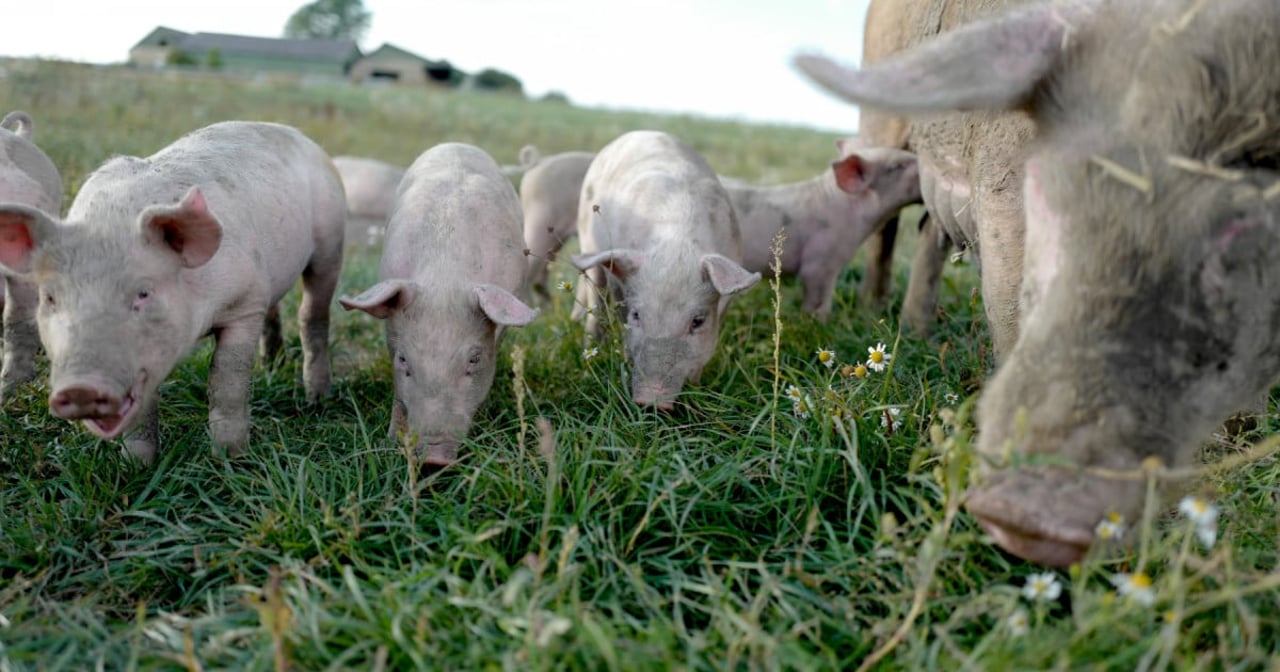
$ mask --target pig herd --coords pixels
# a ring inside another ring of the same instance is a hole
[[[115,157],[90,175],[62,219],[59,172],[33,142],[33,120],[19,111],[5,117],[0,134],[0,268],[6,281],[1,396],[32,376],[40,343],[50,358],[49,409],[149,461],[158,449],[157,389],[176,363],[206,335],[216,340],[209,380],[209,424],[215,447],[234,454],[248,441],[248,397],[253,359],[280,350],[279,299],[302,278],[301,327],[306,395],[316,400],[329,392],[328,324],[344,246],[354,235],[384,236],[378,283],[339,304],[383,321],[394,375],[391,436],[414,442],[424,462],[449,465],[492,383],[501,334],[536,320],[535,295],[548,293],[546,266],[570,237],[579,237],[577,316],[596,335],[610,305],[623,326],[634,403],[666,410],[712,357],[727,304],[772,270],[773,235],[786,231],[779,270],[803,283],[803,308],[822,320],[830,315],[836,278],[863,242],[874,242],[864,282],[872,299],[883,294],[898,209],[922,201],[927,210],[903,309],[903,324],[923,332],[934,319],[937,285],[948,246],[968,247],[978,260],[997,367],[978,399],[979,473],[965,505],[1001,546],[1035,562],[1064,567],[1086,554],[1100,519],[1138,516],[1145,496],[1142,464],[1187,465],[1203,437],[1235,412],[1256,407],[1280,372],[1280,6],[1272,0],[872,0],[860,71],[814,54],[798,56],[794,65],[822,87],[863,108],[860,137],[842,142],[829,170],[796,185],[758,186],[719,175],[679,138],[655,131],[630,131],[597,151],[540,156],[532,146],[522,151],[520,192],[494,159],[475,147],[447,142],[423,153],[407,170],[358,157],[333,158],[292,127],[227,121],[194,131],[150,157]]]

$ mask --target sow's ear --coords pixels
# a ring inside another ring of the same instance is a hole
[[[1038,85],[1057,67],[1070,43],[1069,34],[1083,30],[1099,0],[1080,0],[1073,3],[1045,2],[961,27],[862,70],[850,69],[816,53],[794,56],[794,66],[826,90],[850,102],[903,113],[935,111],[1020,108],[1029,102]]]
[[[739,264],[728,258],[718,254],[707,254],[700,259],[704,275],[711,283],[717,292],[723,296],[729,296],[748,289],[757,283],[762,278],[759,273],[749,272]]]
[[[345,310],[361,310],[378,319],[386,319],[390,317],[397,311],[402,310],[413,302],[416,290],[408,280],[384,280],[355,297],[340,297],[339,302]]]
[[[145,209],[140,216],[140,228],[144,239],[150,244],[166,248],[179,255],[185,268],[197,268],[208,262],[221,246],[222,226],[209,210],[205,199],[200,189],[193,185],[177,205],[154,205]]]
[[[7,203],[0,203],[0,269],[14,275],[23,275],[31,272],[34,253],[37,248],[50,245],[58,234],[59,230],[57,222],[38,209],[19,204]]]
[[[514,295],[506,290],[491,284],[481,284],[474,287],[479,309],[494,323],[501,326],[526,326],[539,314],[538,310],[530,307],[521,301]]]
[[[581,271],[586,271],[599,265],[609,271],[621,281],[625,283],[629,276],[633,275],[644,263],[646,258],[643,252],[627,249],[617,249],[600,252],[576,255],[571,258],[572,264]]]

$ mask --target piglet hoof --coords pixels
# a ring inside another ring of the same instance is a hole
[[[149,466],[153,463],[158,450],[156,442],[152,439],[148,437],[132,437],[125,440],[125,449],[123,452],[126,456],[134,458],[141,462],[142,465]]]
[[[317,404],[330,396],[332,390],[331,377],[327,374],[314,376],[315,378],[304,381],[306,389],[306,400],[308,404]]]
[[[992,475],[983,485],[970,490],[965,507],[1004,550],[1027,560],[1050,567],[1065,568],[1082,561],[1099,535],[1100,523],[1105,520],[1121,524],[1133,520],[1140,510],[1144,481],[1111,479],[1060,468],[1045,468],[1003,472]],[[1102,534],[1114,540],[1122,538],[1123,528],[1110,527]]]

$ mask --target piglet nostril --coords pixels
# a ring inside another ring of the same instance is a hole
[[[56,415],[65,419],[108,416],[117,412],[121,404],[120,397],[106,390],[101,386],[85,383],[77,383],[64,386],[54,391],[49,398],[50,409]]]

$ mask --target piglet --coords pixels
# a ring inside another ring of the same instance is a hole
[[[0,120],[0,203],[14,203],[33,207],[53,216],[60,215],[62,199],[62,184],[58,171],[47,155],[33,143],[34,124],[30,116],[20,111],[13,111]],[[5,289],[0,295],[0,310],[3,314],[3,362],[0,366],[0,403],[15,385],[35,378],[35,356],[40,344],[36,321],[37,293],[33,281],[16,276],[4,275],[0,277]]]
[[[903,206],[920,201],[920,185],[915,156],[907,151],[878,148],[851,149],[826,172],[807,181],[776,186],[758,186],[737,180],[722,178],[737,215],[743,238],[743,267],[752,272],[769,273],[773,262],[771,244],[778,230],[787,232],[780,255],[782,275],[798,275],[804,283],[803,308],[823,321],[830,316],[836,279],[861,245],[872,234],[880,230]]]
[[[357,296],[339,299],[344,309],[357,309],[386,322],[386,340],[394,371],[394,399],[390,434],[413,444],[423,464],[448,465],[456,460],[458,446],[469,430],[475,412],[486,398],[494,378],[498,346],[505,327],[528,325],[538,314],[516,296],[526,291],[520,203],[513,186],[492,157],[474,146],[446,142],[421,154],[408,170],[398,190],[396,203],[387,227],[378,283]]]
[[[216,339],[209,379],[209,424],[215,447],[234,455],[246,447],[249,436],[248,401],[255,348],[267,320],[270,334],[279,334],[278,301],[302,278],[304,291],[300,311],[305,387],[310,401],[330,392],[328,334],[330,303],[341,269],[345,205],[341,181],[324,151],[296,129],[272,123],[224,122],[194,131],[147,158],[116,156],[86,180],[63,221],[30,205],[0,204],[0,269],[33,279],[39,290],[38,326],[51,363],[50,411],[64,419],[81,421],[93,434],[108,440],[124,435],[129,452],[150,463],[160,443],[156,417],[160,385],[181,358],[206,335]],[[279,349],[279,339],[263,339],[270,349]]]
[[[637,404],[669,411],[686,381],[695,381],[716,350],[722,318],[732,297],[756,284],[762,276],[742,268],[742,245],[737,219],[725,189],[705,160],[693,149],[668,133],[636,130],[616,138],[597,155],[584,178],[578,216],[581,253],[571,260],[599,288],[608,288],[622,312],[627,356],[632,361],[632,400]],[[588,331],[598,333],[600,292],[581,282],[575,314],[586,319]]]

